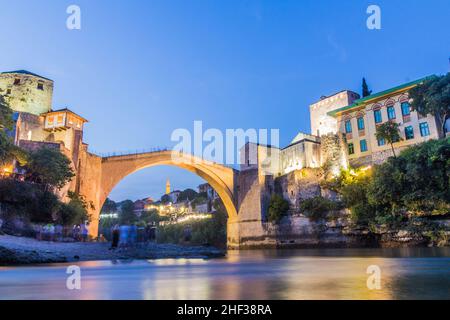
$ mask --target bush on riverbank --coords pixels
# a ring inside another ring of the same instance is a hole
[[[46,190],[45,186],[28,182],[19,181],[12,179],[0,179],[0,212],[6,226],[10,225],[15,220],[20,220],[25,225],[36,224],[59,223],[66,226],[70,226],[74,224],[80,224],[88,219],[87,204],[82,197],[75,193],[69,193],[70,202],[63,204],[53,192]]]
[[[303,200],[300,204],[300,210],[308,217],[313,221],[317,221],[319,220],[326,219],[329,215],[331,213],[338,210],[342,209],[342,203],[338,202],[327,199],[320,196]]]
[[[223,247],[226,243],[226,227],[227,215],[222,211],[217,211],[212,218],[198,221],[194,221],[174,224],[169,224],[158,227],[156,237],[158,243],[168,243],[181,244],[188,243],[192,245],[210,245],[218,247]]]
[[[351,211],[353,220],[359,225],[378,224],[385,224],[393,226],[406,222],[412,217],[444,216],[450,214],[450,138],[438,140],[432,140],[404,150],[399,156],[389,158],[386,162],[371,169],[366,168],[343,170],[338,177],[323,183],[326,187],[336,191],[340,194],[344,204]]]

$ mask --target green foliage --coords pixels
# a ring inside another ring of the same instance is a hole
[[[3,95],[0,95],[0,129],[12,130],[13,129],[14,123],[12,117],[13,112]]]
[[[450,213],[450,191],[449,187],[450,173],[450,138],[438,140],[432,140],[414,147],[409,148],[402,152],[398,158],[391,158],[383,164],[377,167],[374,173],[372,183],[368,193],[369,202],[376,206],[380,207],[393,214],[403,214],[407,212],[414,215],[437,215]]]
[[[358,169],[342,170],[340,176],[323,184],[327,187],[340,193],[344,205],[351,210],[353,220],[359,224],[368,224],[373,223],[394,225],[412,217],[432,215],[444,215],[450,213],[450,138],[438,140],[433,140],[405,149],[397,158],[391,157],[384,163],[372,169]]]
[[[117,212],[117,203],[112,200],[108,198],[106,199],[101,211],[103,213],[113,213]]]
[[[201,204],[205,204],[203,203],[207,202],[207,198],[202,196],[198,196],[193,200],[192,200],[190,204],[191,204],[192,207],[195,211],[196,206]]]
[[[130,224],[136,222],[137,222],[138,218],[137,217],[134,213],[134,205],[133,201],[129,200],[125,200],[127,201],[122,202],[120,210],[119,219],[121,224]]]
[[[70,200],[67,204],[61,202],[53,192],[46,190],[43,186],[33,183],[18,181],[11,179],[0,179],[0,201],[4,213],[8,216],[19,216],[25,218],[34,223],[52,223],[56,221],[64,225],[70,225],[76,223],[80,223],[88,220],[87,208],[91,205],[85,201],[83,197],[75,193],[68,192]]]
[[[367,193],[371,180],[371,170],[356,169],[342,170],[340,177],[337,178],[337,189],[341,196],[344,206],[351,210],[352,219],[359,224],[367,224],[375,217],[376,209],[368,203]]]
[[[0,165],[4,165],[11,164],[15,158],[18,161],[20,165],[25,165],[27,161],[27,153],[20,148],[14,145],[12,137],[8,135],[7,130],[12,130],[14,126],[14,122],[12,116],[13,112],[6,101],[2,95],[0,95]]]
[[[157,231],[157,243],[172,243],[179,244],[187,241],[193,245],[213,245],[219,247],[224,247],[226,244],[226,227],[227,217],[226,213],[222,211],[219,211],[214,214],[212,218],[198,221],[188,222],[176,224],[170,224],[159,227]]]
[[[161,199],[161,203],[163,204],[167,204],[172,201],[171,200],[171,199],[169,195],[166,194],[162,196]]]
[[[284,216],[288,213],[289,207],[289,202],[286,200],[281,196],[277,194],[273,194],[270,200],[269,208],[268,213],[268,218],[269,222],[278,223],[282,218]]]
[[[70,165],[71,163],[67,157],[58,150],[47,148],[42,148],[30,154],[29,160],[26,166],[27,174],[27,180],[34,182],[43,184],[49,187],[61,188],[73,178],[74,173]]]
[[[388,121],[378,126],[377,127],[375,135],[378,140],[384,139],[387,143],[391,145],[392,150],[394,157],[396,156],[393,145],[394,143],[402,140],[401,136],[400,135],[399,124],[393,121]]]
[[[93,208],[92,205],[88,203],[85,199],[85,197],[77,193],[69,191],[68,196],[70,200],[67,204],[62,204],[59,210],[58,215],[58,222],[64,225],[68,225],[79,224],[83,223],[89,219],[88,209]]]
[[[328,213],[341,209],[342,207],[340,203],[319,196],[303,200],[300,204],[300,210],[305,213],[305,215],[311,219],[311,220],[315,221],[327,218]]]
[[[57,211],[59,210],[61,203],[55,194],[46,190],[39,185],[25,182],[16,181],[12,179],[0,179],[0,201],[3,211],[9,216],[20,216],[26,218],[32,222],[39,223],[46,223],[53,222],[53,218]]]
[[[178,201],[192,200],[198,197],[198,193],[195,190],[191,189],[187,189],[183,191],[179,194]]]
[[[450,117],[450,73],[448,73],[444,76],[433,77],[422,84],[417,86],[409,91],[409,97],[412,99],[411,108],[424,116],[431,114],[435,116],[439,121],[441,125],[439,129],[441,136],[444,136],[444,129],[446,120]]]
[[[159,215],[158,211],[159,210],[154,209],[147,211],[143,211],[141,215],[139,220],[145,224],[154,224],[158,225],[160,222],[169,220],[169,218],[164,216]]]
[[[362,83],[362,96],[363,98],[371,95],[372,91],[373,90],[369,90],[367,83],[365,78],[363,78]]]

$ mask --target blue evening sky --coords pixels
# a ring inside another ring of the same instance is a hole
[[[286,145],[298,131],[310,132],[308,106],[321,96],[345,89],[360,92],[361,77],[365,76],[374,92],[431,74],[443,74],[449,70],[450,39],[449,35],[450,0],[344,0],[340,1],[298,0],[263,1],[257,0],[162,0],[155,1],[81,0],[65,1],[61,0],[0,0],[0,71],[25,69],[55,80],[54,108],[69,107],[89,120],[85,130],[85,140],[95,152],[123,151],[162,146],[171,147],[170,136],[175,128],[193,129],[193,120],[202,120],[205,128],[280,128],[281,145]],[[166,179],[170,178],[173,187],[179,189],[197,186],[202,180],[177,168],[153,167],[127,177],[110,195],[114,200],[135,199],[151,196],[157,198],[163,193]],[[80,5],[82,12],[82,28],[79,32],[66,29],[66,8],[72,4]],[[378,4],[382,11],[382,29],[373,31],[366,28],[366,10],[369,4]]]

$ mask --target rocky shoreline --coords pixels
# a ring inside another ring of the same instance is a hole
[[[23,265],[72,262],[81,261],[108,260],[147,259],[186,258],[199,258],[203,259],[225,257],[225,251],[213,247],[195,246],[186,246],[167,244],[156,244],[154,243],[142,244],[132,248],[122,248],[114,250],[109,250],[110,243],[60,243],[34,240],[35,239],[5,235],[0,235],[0,266]]]

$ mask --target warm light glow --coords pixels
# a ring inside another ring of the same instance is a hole
[[[2,170],[2,174],[4,175],[8,175],[12,174],[14,169],[13,166],[14,165],[6,165],[8,166],[4,166]]]

